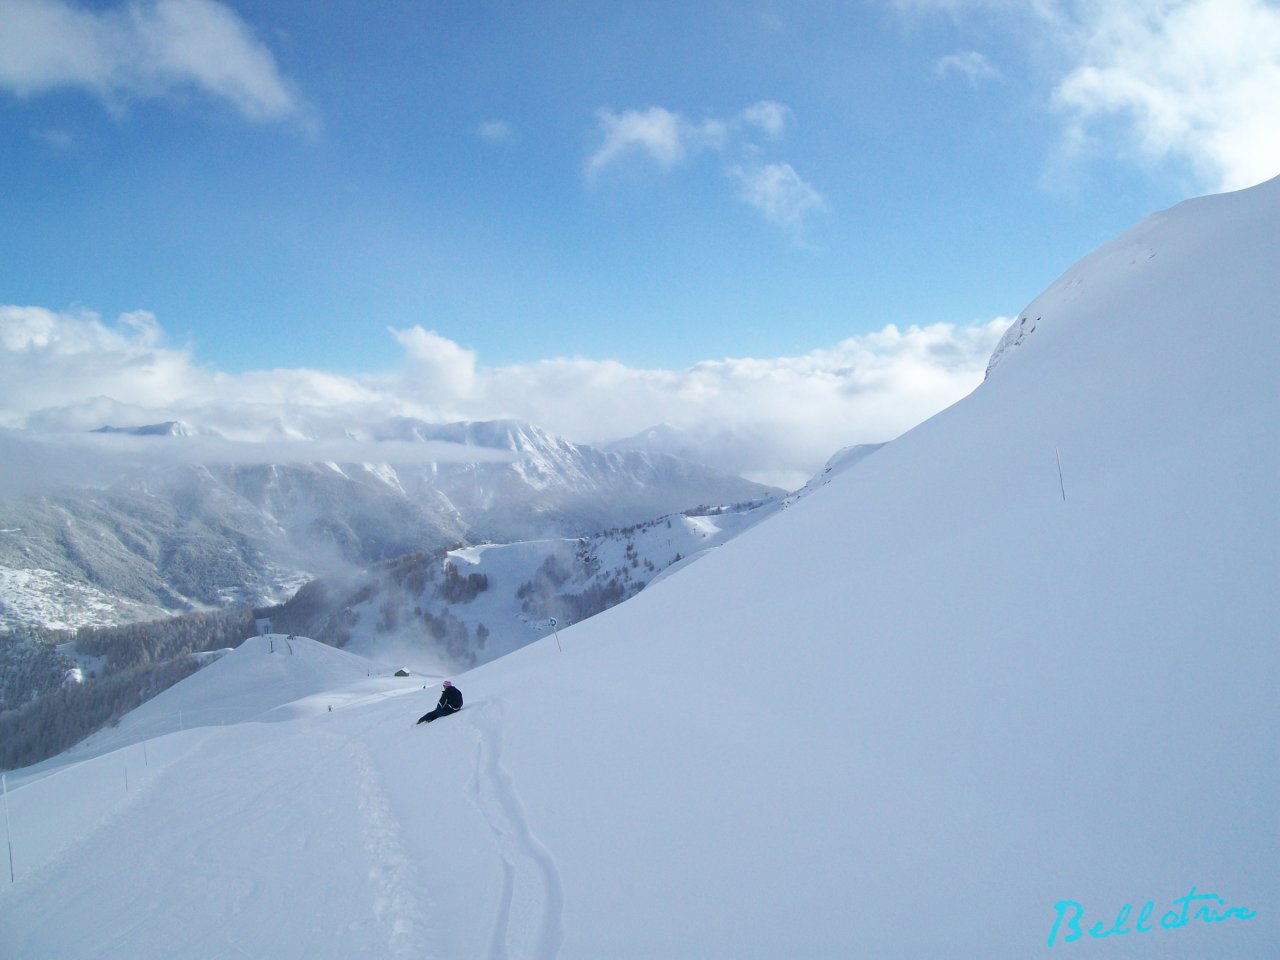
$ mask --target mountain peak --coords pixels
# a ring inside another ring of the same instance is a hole
[[[373,439],[418,442],[446,442],[469,446],[521,453],[531,449],[553,447],[567,442],[530,423],[514,419],[502,419],[486,421],[460,421],[440,424],[407,417],[387,420],[372,431]]]
[[[208,435],[209,431],[199,429],[184,421],[178,420],[173,420],[160,423],[125,427],[105,425],[90,432],[101,434],[106,434],[157,437],[193,437],[203,435]]]

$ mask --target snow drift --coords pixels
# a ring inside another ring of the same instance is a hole
[[[1280,710],[1277,706],[1277,407],[1280,179],[1243,192],[1189,202],[1145,222],[1074,266],[1019,316],[1026,319],[979,390],[719,550],[614,609],[550,638],[457,678],[468,707],[431,727],[412,726],[437,691],[384,695],[272,724],[244,723],[171,735],[148,748],[185,750],[109,815],[86,819],[56,856],[27,861],[23,836],[38,832],[50,795],[74,792],[82,764],[11,790],[17,881],[0,891],[0,953],[6,956],[163,957],[910,958],[1265,958],[1280,954]]]

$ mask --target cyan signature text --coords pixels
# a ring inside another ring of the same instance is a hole
[[[1102,939],[1134,933],[1143,934],[1158,930],[1172,930],[1185,927],[1194,922],[1213,924],[1236,920],[1249,920],[1256,916],[1256,912],[1244,906],[1227,908],[1224,898],[1212,893],[1200,893],[1193,885],[1189,893],[1172,901],[1173,909],[1154,919],[1155,902],[1149,899],[1134,917],[1132,904],[1126,903],[1119,910],[1113,924],[1105,920],[1094,923],[1087,928],[1088,937]],[[1086,933],[1084,922],[1085,911],[1083,905],[1073,900],[1061,900],[1054,905],[1056,915],[1049,935],[1048,946],[1053,947],[1057,942],[1068,943],[1081,939]]]

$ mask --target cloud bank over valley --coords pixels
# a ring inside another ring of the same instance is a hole
[[[169,344],[160,320],[145,311],[126,314],[111,322],[87,310],[56,311],[35,306],[0,306],[0,425],[28,439],[84,435],[105,425],[127,427],[175,421],[189,425],[191,455],[240,462],[298,459],[388,460],[393,449],[366,434],[368,427],[400,416],[432,422],[523,419],[576,442],[598,444],[633,436],[661,423],[675,429],[704,463],[756,480],[790,488],[800,485],[836,450],[848,444],[889,440],[965,395],[977,385],[1008,317],[966,326],[939,324],[901,329],[893,325],[794,357],[711,359],[680,370],[638,368],[608,360],[566,356],[504,366],[487,366],[475,351],[423,327],[387,328],[403,352],[396,368],[361,376],[306,369],[278,369],[228,373],[200,362],[194,347]],[[93,442],[136,454],[147,449],[147,438],[97,435]],[[419,455],[450,459],[446,451],[419,449]],[[396,455],[409,456],[408,445],[400,444]]]

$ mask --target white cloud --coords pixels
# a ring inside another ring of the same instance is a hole
[[[1250,186],[1280,173],[1280,9],[1264,0],[1148,0],[1138,3],[1085,6],[1077,28],[1078,62],[1054,88],[1055,101],[1069,119],[1068,142],[1084,142],[1102,119],[1120,119],[1127,127],[1127,145],[1148,162],[1180,160],[1190,162],[1200,180],[1219,190]]]
[[[452,403],[465,404],[471,397],[477,386],[477,358],[475,353],[434,332],[417,326],[407,329],[390,331],[405,350],[409,361],[409,377],[406,386],[412,395],[427,401],[447,405]]]
[[[743,111],[741,117],[745,123],[762,131],[771,139],[776,140],[781,139],[794,122],[794,115],[788,106],[772,101],[759,101]]]
[[[976,51],[962,51],[945,56],[938,61],[935,67],[935,73],[939,76],[946,76],[954,73],[963,76],[973,87],[982,82],[1001,79],[1001,73],[989,60],[986,56]]]
[[[743,199],[762,214],[766,220],[786,230],[797,242],[801,241],[804,224],[810,215],[826,208],[822,195],[808,183],[788,163],[773,163],[749,167],[736,165],[729,168],[730,175],[739,182]]]
[[[303,105],[279,71],[273,55],[234,11],[215,0],[135,0],[112,10],[93,11],[59,0],[0,0],[0,87],[23,97],[68,87],[83,88],[115,107],[128,98],[164,96],[177,89],[192,88],[227,102],[252,121],[270,121],[303,116]]]
[[[986,361],[1009,321],[1002,319],[964,329],[944,324],[901,330],[893,326],[800,356],[773,358],[738,358],[704,362],[683,370],[634,369],[615,363],[563,358],[484,372],[489,408],[524,417],[573,438],[598,441],[635,434],[657,423],[671,424],[693,438],[708,461],[728,470],[785,486],[801,483],[836,450],[851,443],[889,440],[971,391],[981,380]]]
[[[667,171],[682,163],[690,155],[706,149],[717,149],[723,146],[727,131],[725,124],[712,118],[696,125],[676,113],[657,106],[642,110],[628,110],[618,114],[604,108],[596,112],[602,141],[587,161],[587,176],[592,179],[607,168],[635,156],[646,157]]]
[[[324,372],[307,370],[265,370],[232,376],[197,364],[190,350],[167,346],[163,329],[152,314],[144,312],[128,313],[109,324],[92,311],[57,312],[38,307],[0,305],[0,426],[81,432],[109,424],[126,426],[182,419],[242,440],[309,436],[311,421],[324,410],[365,411],[394,410],[391,400],[377,385]]]
[[[1064,121],[1058,157],[1050,158],[1050,173],[1057,175],[1088,154],[1110,153],[1152,169],[1169,164],[1189,166],[1200,185],[1217,190],[1241,188],[1280,174],[1280,123],[1275,119],[1280,98],[1280,6],[1273,0],[1032,0],[884,0],[909,19],[934,15],[960,20],[979,17],[1010,27],[1009,33],[1049,76],[1047,97]],[[980,61],[947,58],[937,66],[945,71],[983,68]]]
[[[122,404],[145,403],[155,396],[179,401],[206,378],[193,367],[189,353],[160,346],[160,330],[153,316],[143,313],[127,314],[115,325],[104,324],[97,315],[89,312],[62,314],[36,307],[0,306],[0,425],[18,426],[24,414],[64,404],[69,396],[84,400],[107,396]]]
[[[709,118],[696,125],[679,114],[660,107],[614,113],[605,109],[597,112],[601,142],[587,160],[587,179],[594,180],[607,168],[638,158],[655,164],[664,171],[672,171],[693,156],[708,150],[722,156],[735,152],[743,158],[722,167],[724,174],[739,185],[739,197],[775,226],[779,226],[800,243],[803,225],[809,216],[826,208],[821,194],[788,163],[763,161],[761,148],[744,136],[761,132],[769,141],[781,141],[796,118],[786,105],[764,99],[747,107],[731,120]]]
[[[332,442],[392,417],[407,416],[435,422],[511,417],[528,420],[576,441],[600,442],[632,435],[664,421],[684,431],[712,465],[785,486],[798,485],[841,446],[892,438],[963,396],[980,382],[990,354],[1008,320],[964,327],[941,324],[904,330],[891,326],[798,357],[709,360],[683,370],[638,369],[615,362],[560,358],[502,367],[483,366],[475,352],[421,326],[391,331],[406,353],[402,369],[360,379],[313,370],[268,370],[230,376],[198,365],[188,352],[165,347],[163,331],[150,314],[134,314],[111,325],[88,313],[59,313],[35,307],[0,307],[0,426],[41,431],[84,432],[106,424],[124,427],[179,419],[234,441],[267,443],[263,455],[278,459],[284,449],[301,460],[309,447],[297,445],[310,437]],[[225,458],[252,459],[253,446],[211,446]]]
[[[498,119],[493,119],[481,123],[476,130],[477,135],[490,143],[499,144],[509,142],[513,137],[514,133],[510,124],[506,121]]]

